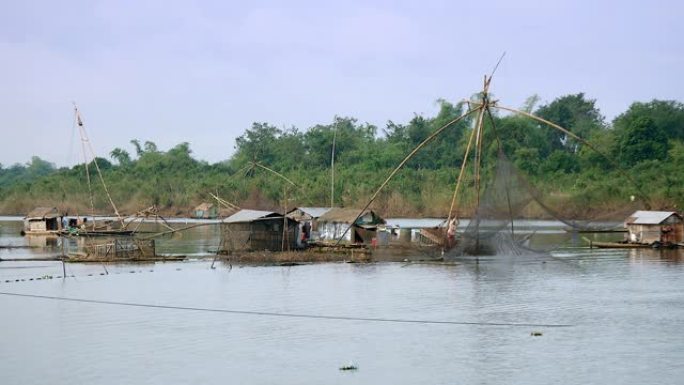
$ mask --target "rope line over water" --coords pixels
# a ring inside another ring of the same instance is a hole
[[[427,320],[359,317],[288,313],[224,309],[214,308],[191,307],[135,303],[101,300],[52,296],[9,292],[0,292],[0,295],[28,298],[85,303],[109,305],[176,310],[206,312],[258,316],[264,316],[290,318],[321,319],[326,320],[354,321],[388,323],[423,324],[458,325],[484,326],[501,327],[507,326],[512,327],[542,327],[551,328],[570,327],[575,326],[570,324],[548,324],[526,323],[486,322],[453,321],[441,320]]]

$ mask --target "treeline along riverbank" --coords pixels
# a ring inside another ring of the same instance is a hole
[[[167,215],[188,215],[191,208],[203,201],[211,201],[214,194],[243,207],[269,209],[298,206],[326,206],[330,204],[332,144],[335,140],[335,167],[334,206],[361,206],[405,155],[432,132],[465,111],[467,104],[439,100],[439,113],[432,117],[417,115],[407,123],[388,122],[381,128],[346,117],[336,117],[330,124],[321,124],[302,130],[294,127],[283,130],[267,123],[255,123],[236,140],[233,155],[227,161],[211,164],[194,158],[189,143],[185,142],[165,151],[158,149],[155,143],[132,140],[129,148],[117,148],[97,160],[112,197],[122,212],[131,213],[155,204]],[[579,207],[585,202],[602,202],[592,210],[605,210],[622,205],[640,190],[649,200],[653,208],[676,209],[684,204],[684,104],[674,101],[637,102],[608,123],[591,99],[581,93],[560,97],[549,103],[537,106],[538,97],[531,97],[522,108],[566,128],[589,141],[611,161],[560,132],[519,116],[500,115],[485,124],[485,136],[495,131],[508,158],[540,190],[570,199]],[[409,162],[391,183],[374,205],[387,216],[444,216],[449,208],[451,196],[473,121],[465,119],[446,131]],[[24,214],[37,205],[56,206],[71,213],[90,213],[90,201],[84,165],[59,168],[35,155],[28,163],[0,167],[0,214]],[[92,182],[96,212],[112,213],[101,184]],[[490,140],[483,163],[483,173],[490,172],[497,153],[497,141]],[[253,165],[255,161],[287,177],[295,186]],[[472,196],[465,187],[464,202],[459,208],[467,216]],[[628,182],[618,169],[624,170],[634,181]],[[89,167],[92,181],[96,181],[95,167]],[[97,142],[96,127],[90,135]],[[226,142],[226,150],[234,145]]]

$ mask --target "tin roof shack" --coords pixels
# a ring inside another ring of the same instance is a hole
[[[293,250],[297,248],[298,230],[298,222],[275,212],[255,210],[240,210],[221,222],[221,234],[222,238],[220,250],[221,253],[228,253],[236,251],[276,251]]]
[[[321,241],[335,242],[342,237],[342,242],[353,243],[371,243],[372,239],[376,237],[379,224],[383,226],[386,222],[372,210],[366,210],[357,220],[356,218],[359,213],[359,209],[341,208],[333,208],[318,218],[318,230]],[[351,224],[351,228],[344,234],[347,229]]]
[[[62,215],[55,207],[38,207],[28,213],[24,220],[24,232],[27,234],[44,234],[57,233],[61,231],[62,227],[61,219]]]
[[[625,220],[625,226],[628,231],[629,243],[649,244],[658,243],[668,245],[679,243],[684,239],[684,222],[682,216],[675,212],[671,211],[637,211]]]
[[[306,234],[305,237],[306,241],[313,240],[317,240],[320,238],[318,232],[318,219],[333,208],[327,207],[298,207],[288,212],[286,216],[299,222],[300,230],[301,234]],[[300,242],[302,246],[304,245]]]
[[[218,217],[219,211],[218,207],[215,204],[203,202],[192,210],[192,218],[201,219],[215,219]]]
[[[402,244],[415,243],[421,245],[426,245],[443,244],[444,230],[446,219],[440,218],[392,218],[386,220],[386,225],[388,230],[391,234],[391,242]]]
[[[309,221],[315,231],[317,223],[317,219],[332,209],[333,208],[327,207],[298,207],[288,212],[286,216],[295,220],[299,222]]]

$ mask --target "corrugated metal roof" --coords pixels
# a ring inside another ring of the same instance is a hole
[[[314,218],[318,218],[326,213],[332,209],[329,207],[299,207],[296,209],[298,209]]]
[[[643,211],[639,210],[634,213],[626,220],[625,224],[660,224],[668,218],[673,215],[679,215],[673,211]]]
[[[277,213],[269,211],[253,210],[243,209],[223,220],[224,223],[229,223],[250,222],[254,220],[266,217],[274,214],[279,215]]]
[[[352,223],[358,215],[360,211],[358,209],[348,208],[333,208],[320,217],[319,218],[319,223],[331,222],[346,223]],[[373,210],[365,210],[358,220],[356,224],[360,225],[363,224],[372,224],[385,223],[383,219],[378,216]],[[370,214],[373,219],[369,222],[362,220]]]
[[[417,229],[422,228],[431,228],[443,226],[446,222],[446,218],[389,218],[385,220],[388,227],[413,228]]]

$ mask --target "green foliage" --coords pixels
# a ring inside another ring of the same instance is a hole
[[[654,100],[647,103],[636,102],[632,104],[627,111],[615,118],[613,122],[614,129],[619,133],[627,129],[633,124],[635,120],[645,117],[651,118],[656,129],[664,131],[669,138],[675,139],[684,140],[684,104],[670,100],[662,101],[658,100]]]
[[[246,207],[280,209],[285,205],[328,205],[330,201],[332,145],[335,140],[335,205],[361,206],[400,161],[431,134],[463,114],[466,106],[438,100],[439,112],[433,117],[415,115],[409,122],[401,124],[390,121],[381,129],[349,117],[335,117],[331,123],[316,125],[304,131],[294,128],[280,129],[265,122],[255,123],[236,139],[235,152],[228,161],[211,164],[195,159],[189,143],[183,142],[165,151],[150,141],[131,140],[132,149],[114,148],[109,154],[113,162],[97,157],[97,163],[120,210],[131,213],[155,203],[173,213],[184,214],[197,203],[211,199],[209,192]],[[491,175],[500,148],[536,186],[547,192],[561,192],[579,206],[598,201],[621,201],[636,193],[616,167],[626,168],[651,197],[672,206],[684,204],[684,106],[679,102],[654,100],[648,103],[636,103],[613,121],[613,127],[606,127],[594,101],[580,93],[561,97],[537,109],[535,113],[589,140],[598,152],[530,119],[512,115],[498,116],[485,120],[483,176]],[[421,151],[396,175],[378,201],[379,208],[404,215],[445,215],[476,116],[472,115],[447,128]],[[89,195],[84,165],[59,169],[36,156],[27,163],[0,167],[0,211],[21,212],[30,209],[34,202],[62,204],[74,210],[89,211]],[[92,161],[88,166],[97,211],[111,212]],[[263,169],[250,167],[255,160],[296,182],[296,188]],[[466,202],[473,200],[473,175],[467,172],[463,195]],[[539,97],[530,97],[523,108],[532,111]]]
[[[663,160],[667,158],[668,152],[668,138],[664,129],[656,125],[650,117],[642,116],[631,121],[628,127],[621,131],[618,138],[619,158],[624,165],[631,166],[646,160]]]
[[[578,94],[565,96],[555,99],[552,103],[542,106],[536,111],[536,115],[544,119],[548,120],[565,128],[581,138],[587,138],[595,132],[605,128],[604,119],[600,112],[595,105],[595,100],[587,100],[583,92]],[[578,152],[581,144],[557,130],[545,126],[541,129],[546,133],[546,137],[549,141],[552,150],[564,149],[571,152]]]

